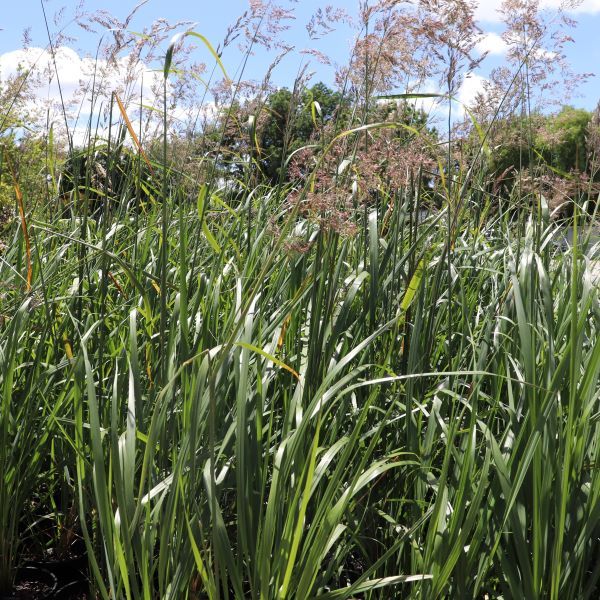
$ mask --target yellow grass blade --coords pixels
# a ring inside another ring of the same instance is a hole
[[[128,116],[125,108],[117,93],[113,92],[115,99],[117,103],[122,116],[124,120],[128,130],[137,148],[145,162],[148,168],[152,175],[154,174],[151,164],[146,154],[143,149],[139,140],[136,134],[132,124]]]
[[[25,241],[26,247],[27,274],[26,285],[26,290],[28,293],[31,289],[32,274],[31,251],[30,243],[25,213],[23,196],[18,182],[17,175],[12,162],[8,153],[7,152],[6,156],[13,181],[18,206],[22,229]]]

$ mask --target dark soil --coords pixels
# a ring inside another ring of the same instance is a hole
[[[61,560],[29,561],[18,571],[15,584],[11,594],[3,596],[0,600],[91,600],[89,593],[87,562],[85,555],[74,556]]]

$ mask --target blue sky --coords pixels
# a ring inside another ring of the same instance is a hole
[[[223,40],[228,26],[248,8],[248,0],[149,0],[137,13],[131,25],[131,30],[138,31],[160,17],[173,21],[191,21],[196,24],[194,29],[207,37],[215,47]],[[20,3],[6,0],[7,4],[3,6],[0,36],[0,54],[20,48],[23,29],[31,27],[32,45],[43,47],[48,43],[40,0],[24,0]],[[297,17],[284,40],[299,49],[307,47],[310,43],[304,27],[316,9],[323,6],[323,2],[316,0],[303,0],[292,5]],[[336,32],[320,42],[319,48],[325,52],[334,60],[343,62],[347,55],[352,36],[350,30]],[[101,8],[122,19],[138,4],[138,0],[86,0],[85,7],[90,12]],[[278,85],[288,85],[293,82],[294,75],[307,60],[303,56],[296,54],[288,58],[275,75]],[[98,36],[86,34],[73,23],[66,31],[78,39],[73,47],[81,54],[94,53],[98,40]],[[248,63],[246,73],[248,78],[261,80],[273,55],[258,51]],[[49,0],[44,3],[52,32],[56,29],[51,19],[52,14],[64,6],[74,8],[78,2],[74,0]],[[228,71],[234,73],[243,59],[233,48],[222,57]],[[317,79],[333,79],[333,69],[314,63],[310,69],[315,70]],[[200,48],[197,59],[209,61],[210,56]],[[341,1],[339,5],[349,7],[348,3]],[[28,10],[24,12],[22,4],[26,4]]]
[[[204,34],[216,47],[223,38],[228,25],[248,7],[248,0],[149,0],[138,12],[130,27],[133,31],[139,31],[157,18],[164,17],[170,21],[187,20],[197,23],[193,29]],[[22,31],[31,26],[31,46],[45,48],[47,41],[40,0],[4,1],[0,35],[0,73],[6,73],[7,57],[21,47]],[[600,71],[600,45],[597,41],[600,28],[600,0],[585,0],[573,15],[580,22],[573,35],[576,42],[569,47],[568,57],[575,70],[581,72]],[[309,40],[304,26],[316,9],[325,5],[320,0],[301,0],[290,4],[296,10],[296,19],[291,28],[285,35],[285,42],[299,49],[314,46],[335,62],[344,63],[348,55],[354,33],[347,28],[343,28],[317,42]],[[477,13],[482,30],[487,34],[486,47],[492,51],[475,77],[466,82],[462,91],[463,96],[467,101],[492,67],[502,63],[502,48],[497,35],[502,29],[495,10],[501,0],[481,0]],[[65,32],[78,38],[72,45],[74,51],[63,60],[64,76],[68,80],[70,69],[72,80],[80,76],[78,58],[95,52],[99,36],[86,33],[72,23]],[[290,86],[307,57],[296,52],[287,57],[274,72],[273,80],[277,85]],[[600,76],[589,80],[580,90],[581,97],[561,98],[562,102],[592,109],[600,98]],[[86,10],[105,9],[123,19],[138,2],[134,0],[86,0]],[[249,59],[245,77],[260,80],[274,56],[261,51]],[[78,0],[47,0],[45,5],[50,21],[50,30],[55,31],[52,15],[66,4],[66,14],[76,6]],[[334,69],[320,64],[313,60],[309,69],[315,72],[313,81],[322,81],[332,84]],[[241,61],[241,55],[232,46],[222,58],[230,74],[235,73]],[[355,13],[358,2],[354,0],[329,0],[330,3]],[[199,47],[194,58],[208,62],[211,58],[205,48]],[[541,0],[547,5],[554,6],[559,0]],[[284,3],[290,0],[279,0]]]

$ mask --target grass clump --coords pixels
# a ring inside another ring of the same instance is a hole
[[[599,579],[598,379],[600,375],[599,301],[595,275],[598,248],[580,228],[585,190],[573,201],[573,243],[564,250],[562,226],[552,220],[544,195],[529,192],[520,208],[499,196],[483,162],[490,128],[474,127],[479,141],[467,164],[455,162],[450,139],[447,157],[420,111],[344,106],[343,121],[319,122],[319,103],[300,116],[310,133],[304,147],[284,135],[272,148],[279,170],[274,174],[263,166],[256,120],[250,119],[236,152],[230,113],[211,131],[211,147],[191,174],[177,161],[181,148],[168,137],[167,81],[178,39],[168,48],[163,82],[162,137],[145,146],[120,103],[121,127],[110,118],[107,138],[71,154],[62,171],[53,162],[44,204],[30,208],[13,176],[20,219],[8,226],[0,262],[0,593],[11,591],[18,566],[34,557],[83,555],[88,563],[90,598],[199,598],[595,598]],[[306,95],[301,87],[276,98],[289,103],[289,115],[269,121],[269,134],[293,131],[293,102]],[[200,35],[222,69],[220,57]]]
[[[589,271],[590,254],[576,246],[565,255],[553,245],[556,228],[542,217],[528,220],[520,238],[504,215],[479,219],[484,194],[469,188],[456,211],[448,250],[445,208],[417,220],[420,187],[407,188],[359,217],[352,237],[290,211],[281,195],[260,187],[225,202],[225,192],[200,188],[201,206],[169,203],[165,238],[159,204],[138,215],[67,229],[58,223],[32,222],[33,289],[24,297],[25,250],[22,230],[16,230],[2,262],[3,298],[2,356],[3,507],[22,497],[22,515],[6,509],[8,540],[51,508],[56,528],[76,510],[75,527],[84,540],[95,588],[100,597],[353,597],[357,594],[466,597],[504,593],[511,597],[594,596],[597,518],[596,421],[600,359],[595,341],[598,299]],[[8,570],[18,552],[9,546],[2,554]],[[286,244],[293,232],[305,242],[300,251]],[[282,220],[280,235],[273,234],[273,214]],[[252,223],[245,220],[251,202]]]

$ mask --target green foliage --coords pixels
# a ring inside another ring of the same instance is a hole
[[[532,132],[536,130],[541,119],[540,115],[533,115],[528,119],[513,117],[504,121],[497,122],[493,126],[493,149],[488,158],[490,171],[497,176],[512,170],[518,171],[529,167],[533,152],[530,142]],[[479,142],[473,133],[473,145],[477,148]]]
[[[516,172],[536,166],[547,166],[556,173],[566,175],[573,171],[585,172],[588,167],[587,161],[588,151],[586,141],[586,132],[592,115],[587,111],[566,106],[558,113],[551,115],[534,114],[526,118],[512,117],[504,121],[499,121],[493,125],[493,151],[489,157],[489,170],[497,175],[511,171]]]
[[[27,556],[68,555],[65,531],[85,544],[92,598],[139,600],[465,598],[489,597],[574,600],[598,597],[600,540],[599,402],[600,378],[598,247],[575,229],[569,252],[561,250],[563,232],[549,220],[547,204],[514,227],[509,210],[489,216],[493,198],[482,185],[486,172],[456,171],[454,185],[424,186],[409,158],[433,140],[424,114],[405,104],[372,105],[357,125],[340,95],[319,84],[298,95],[280,89],[262,103],[232,104],[194,148],[204,162],[198,179],[188,176],[183,187],[169,165],[183,154],[164,139],[150,150],[153,168],[141,169],[141,158],[125,152],[120,142],[86,148],[69,156],[64,167],[65,183],[85,200],[67,220],[57,208],[60,193],[52,141],[22,140],[9,151],[24,150],[14,174],[26,196],[23,220],[9,226],[0,266],[0,595],[8,594],[17,568]],[[557,168],[577,164],[583,115],[569,109],[552,118],[500,123],[500,134],[512,142],[491,152],[492,170],[529,165],[536,152]],[[304,187],[286,182],[288,156],[307,145],[313,146]],[[114,208],[92,216],[94,197]],[[164,77],[168,74],[178,37],[169,48]],[[380,173],[359,173],[365,163]],[[144,192],[150,201],[131,206]],[[534,144],[523,148],[523,131]]]
[[[346,216],[359,228],[355,236],[340,237],[326,222],[314,223],[282,206],[272,187],[248,187],[236,203],[226,203],[222,189],[198,186],[198,204],[152,204],[142,213],[112,212],[98,224],[60,221],[52,210],[32,226],[33,290],[25,295],[24,238],[18,226],[0,265],[1,442],[5,588],[21,555],[18,544],[43,516],[54,549],[68,514],[80,516],[68,525],[85,540],[94,594],[102,598],[357,598],[458,598],[493,597],[575,599],[596,597],[600,485],[597,473],[599,351],[597,314],[598,288],[591,285],[592,248],[582,242],[567,255],[556,249],[560,233],[541,215],[516,235],[505,216],[485,220],[487,197],[475,186],[456,190],[450,201],[440,189],[441,211],[417,220],[423,190],[409,187]]]
[[[284,164],[289,156],[297,150],[309,144],[319,142],[319,137],[325,127],[336,123],[341,129],[349,118],[349,105],[340,93],[332,90],[322,83],[318,83],[296,95],[285,88],[270,93],[264,101],[255,98],[242,103],[236,101],[222,111],[200,139],[196,141],[196,154],[201,155],[208,152],[215,157],[225,177],[242,177],[249,167],[262,180],[275,183],[289,180]]]
[[[284,88],[270,94],[263,109],[265,116],[259,131],[258,139],[260,150],[258,161],[264,174],[269,181],[277,182],[282,174],[283,163],[290,154],[312,142],[317,142],[320,133],[326,125],[331,123],[335,120],[340,130],[347,126],[349,117],[349,105],[340,93],[332,90],[322,83],[318,83],[297,96]]]
[[[0,148],[0,208],[3,212],[13,208],[15,203],[13,178],[9,168],[10,153],[14,154],[14,140],[10,137],[5,137]]]
[[[97,217],[105,210],[111,211],[121,207],[135,207],[139,210],[149,203],[158,201],[161,192],[153,176],[154,170],[150,161],[146,163],[141,156],[123,145],[122,136],[119,143],[111,148],[104,142],[99,140],[89,149],[76,149],[69,153],[59,166],[56,187],[56,193],[63,204],[62,208],[66,215],[71,208],[74,215],[83,215],[87,203],[87,211]],[[169,190],[177,177],[172,171],[168,173]]]
[[[11,220],[15,212],[16,202],[14,176],[18,179],[21,192],[28,210],[34,211],[47,203],[48,195],[46,143],[36,136],[25,136],[18,141],[11,135],[6,135],[0,141],[0,227],[6,222]]]
[[[536,149],[541,153],[548,164],[563,173],[568,173],[574,170],[579,171],[587,171],[587,160],[586,133],[591,117],[591,113],[583,109],[576,109],[566,105],[556,115],[551,115],[545,119],[543,129],[538,133],[535,143]]]

